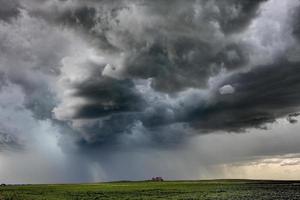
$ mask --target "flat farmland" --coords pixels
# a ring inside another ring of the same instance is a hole
[[[46,185],[10,185],[0,187],[0,200],[115,200],[119,199],[132,200],[153,200],[157,199],[166,200],[214,200],[260,200],[300,200],[300,181],[264,181],[242,180],[211,180],[209,181],[175,181],[153,182],[148,181],[138,182],[120,182],[106,183],[84,184],[68,184]]]

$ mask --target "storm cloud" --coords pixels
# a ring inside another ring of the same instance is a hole
[[[17,17],[20,13],[18,7],[21,5],[18,3],[19,2],[14,0],[10,1],[1,0],[0,3],[2,5],[0,11],[0,19],[6,21],[10,20],[12,18]]]
[[[39,120],[49,119],[58,124],[66,123],[76,132],[82,133],[82,139],[90,143],[114,143],[125,135],[130,135],[137,123],[151,140],[155,137],[168,138],[173,126],[186,127],[178,132],[206,133],[221,130],[239,132],[252,127],[263,128],[266,123],[272,123],[277,119],[298,111],[297,91],[298,87],[297,64],[297,45],[291,41],[297,39],[297,22],[295,16],[298,10],[294,2],[286,4],[287,9],[294,9],[294,14],[287,15],[280,21],[273,20],[287,30],[277,30],[278,34],[286,43],[279,53],[275,43],[261,35],[257,35],[258,43],[245,39],[259,33],[253,31],[260,27],[263,9],[273,9],[267,7],[268,1],[191,1],[186,2],[176,1],[171,4],[167,1],[163,2],[125,1],[120,2],[114,1],[88,1],[84,3],[80,1],[37,1],[15,2],[15,6],[6,5],[7,10],[16,9],[19,15],[7,22],[2,22],[2,26],[10,31],[20,29],[31,42],[23,41],[19,35],[11,36],[11,40],[3,39],[3,50],[6,54],[2,68],[7,80],[21,87],[25,95],[24,105]],[[268,63],[268,58],[260,60],[257,54],[266,49],[273,60]],[[53,33],[46,43],[41,40],[45,29]],[[22,48],[27,51],[16,60],[15,56]],[[286,39],[279,35],[283,31],[291,36]],[[21,73],[4,67],[10,65]],[[16,40],[12,46],[7,42]],[[287,76],[286,80],[282,80],[280,76]],[[3,15],[11,16],[3,11]],[[35,34],[36,38],[30,38]]]

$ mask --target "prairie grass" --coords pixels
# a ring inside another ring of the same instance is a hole
[[[230,199],[243,200],[265,200],[274,199],[278,200],[283,199],[296,200],[300,200],[300,182],[268,181],[228,180],[217,180],[215,181],[179,181],[151,182],[147,181],[143,182],[119,182],[109,183],[87,184],[73,184],[51,185],[32,185],[12,186],[14,185],[0,187],[0,200],[116,200],[120,199],[129,200],[187,200],[226,200]]]

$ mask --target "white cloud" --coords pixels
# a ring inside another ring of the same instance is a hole
[[[219,90],[220,94],[222,95],[233,94],[235,92],[235,88],[230,85],[226,85],[222,86]]]

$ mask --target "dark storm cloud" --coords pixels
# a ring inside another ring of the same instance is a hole
[[[287,116],[287,120],[291,123],[297,122],[296,118],[299,114],[293,112],[297,111],[300,105],[299,100],[300,78],[300,63],[291,63],[284,59],[270,65],[262,66],[258,66],[248,72],[238,73],[228,77],[225,81],[220,83],[220,87],[223,85],[231,85],[234,89],[234,93],[221,95],[219,91],[215,91],[213,101],[206,105],[195,105],[196,108],[192,111],[186,112],[184,116],[179,117],[179,113],[175,113],[176,118],[168,118],[164,112],[165,108],[157,106],[152,114],[142,113],[136,113],[133,115],[116,115],[108,120],[104,120],[102,125],[100,122],[96,123],[98,127],[93,125],[88,132],[92,132],[96,143],[100,139],[102,143],[105,137],[109,142],[116,141],[118,136],[128,133],[130,134],[131,128],[130,124],[137,120],[140,120],[151,141],[157,144],[159,143],[168,144],[173,139],[178,139],[183,141],[182,134],[186,131],[190,130],[185,127],[191,127],[196,130],[196,133],[208,133],[217,131],[236,132],[242,132],[249,128],[267,128],[266,124],[273,123],[279,118]],[[178,134],[168,126],[174,123],[185,123],[185,125],[179,126],[176,130]],[[105,135],[97,134],[101,132]]]
[[[242,0],[244,1],[236,0],[230,0],[228,1],[217,1],[217,3],[221,9],[220,10],[220,14],[218,20],[219,21],[223,31],[226,33],[230,33],[238,31],[240,31],[245,28],[246,28],[253,18],[258,15],[258,10],[257,10],[260,3],[268,1],[269,0]],[[228,17],[223,17],[226,16]]]
[[[219,73],[222,69],[233,70],[244,66],[248,58],[248,54],[242,42],[229,41],[227,35],[233,32],[239,32],[246,28],[257,14],[259,5],[265,1],[240,1],[232,0],[224,2],[216,1],[197,1],[192,0],[184,2],[178,1],[153,1],[149,2],[141,1],[103,1],[99,2],[91,1],[84,3],[77,1],[71,1],[60,2],[63,8],[59,9],[59,5],[54,4],[53,9],[47,10],[32,10],[33,13],[60,24],[83,30],[102,51],[106,51],[125,54],[125,70],[122,77],[130,78],[153,78],[152,86],[157,90],[168,92],[177,92],[189,87],[205,87],[209,77]],[[136,25],[138,29],[134,29]]]
[[[190,87],[197,87],[204,88],[210,76],[215,75],[225,68],[228,70],[232,70],[243,66],[247,60],[247,53],[239,46],[244,44],[230,44],[221,49],[219,49],[216,53],[210,45],[197,39],[181,37],[182,38],[177,38],[170,42],[167,46],[161,45],[159,41],[148,49],[142,51],[128,59],[128,69],[127,73],[134,77],[153,78],[152,86],[157,90],[165,92],[177,92]]]
[[[96,16],[97,12],[96,8],[92,7],[93,6],[83,5],[81,6],[74,4],[74,6],[59,9],[59,7],[65,5],[64,1],[59,3],[62,5],[55,5],[49,10],[42,10],[38,8],[29,8],[30,12],[31,15],[39,17],[42,17],[49,21],[53,23],[57,23],[59,24],[77,28],[78,29],[82,29],[87,31],[87,32],[95,26],[96,22]],[[37,3],[38,5],[43,6],[43,4]],[[55,15],[52,14],[55,13]]]
[[[99,79],[93,79],[86,81],[80,85],[74,86],[75,89],[74,96],[83,98],[87,100],[86,104],[78,108],[77,112],[73,118],[79,118],[83,119],[90,118],[96,118],[119,112],[127,112],[140,111],[142,108],[143,101],[139,95],[134,91],[134,85],[131,80],[117,80],[107,77],[103,77]],[[101,75],[98,76],[101,77]]]
[[[149,138],[153,141],[159,141],[165,144],[178,137],[182,139],[181,134],[188,130],[182,126],[177,129],[178,135],[168,127],[174,123],[186,123],[185,126],[194,128],[197,133],[206,133],[218,131],[239,132],[245,131],[248,128],[266,128],[266,124],[275,122],[279,118],[287,116],[289,122],[294,123],[298,114],[293,112],[297,111],[300,105],[299,100],[300,96],[298,91],[300,88],[300,68],[299,63],[291,63],[285,60],[282,60],[270,65],[262,66],[258,66],[248,72],[238,73],[228,77],[224,82],[220,83],[220,87],[223,85],[231,85],[234,89],[234,93],[221,95],[217,89],[213,95],[213,100],[207,105],[196,105],[194,110],[186,112],[185,115],[180,117],[178,112],[174,109],[175,114],[175,118],[170,118],[164,113],[165,107],[156,106],[151,114],[145,112],[126,115],[115,115],[109,119],[104,121],[95,123],[89,128],[85,127],[85,132],[92,133],[93,138],[91,143],[96,142],[96,144],[117,141],[118,137],[123,134],[130,133],[133,122],[140,120],[145,129],[143,131],[148,132]]]
[[[157,15],[163,22],[158,22],[157,27],[147,27],[145,34],[150,33],[152,38],[151,42],[145,41],[145,45],[141,48],[137,47],[137,51],[130,54],[126,64],[128,75],[134,77],[153,78],[152,86],[157,90],[168,92],[174,92],[182,90],[189,87],[205,87],[208,78],[218,73],[224,68],[230,71],[240,67],[243,67],[247,60],[248,54],[244,47],[246,45],[240,42],[228,41],[226,29],[233,32],[243,30],[253,18],[261,1],[251,2],[229,1],[225,3],[216,2],[198,1],[178,2],[174,3],[153,1],[155,2],[145,3],[145,7],[146,12]],[[250,7],[254,9],[247,9],[247,12],[243,12],[244,7]],[[236,11],[236,16],[230,16],[229,12],[231,13]],[[203,8],[197,11],[197,5]],[[172,10],[179,10],[175,13],[170,11]],[[219,40],[221,43],[214,43]]]
[[[58,35],[67,30],[82,38],[82,43],[72,37],[69,42],[77,45],[64,49],[64,42],[69,37],[54,37],[44,45],[37,45],[30,49],[31,57],[24,53],[25,60],[35,60],[25,76],[20,73],[10,71],[9,78],[12,83],[20,85],[25,95],[24,106],[31,111],[36,119],[41,120],[51,119],[55,123],[59,120],[74,129],[74,133],[81,134],[78,143],[83,146],[112,144],[126,141],[129,137],[132,142],[142,139],[133,133],[142,132],[145,138],[160,143],[183,140],[182,133],[188,132],[190,128],[199,133],[221,130],[239,132],[251,127],[263,128],[266,123],[274,122],[277,118],[298,112],[297,93],[299,81],[297,63],[289,60],[283,55],[284,59],[260,66],[254,66],[253,55],[257,48],[242,34],[261,13],[260,6],[267,1],[263,0],[252,1],[248,0],[242,1],[235,0],[221,1],[192,0],[186,1],[140,1],[136,0],[118,1],[41,1],[32,0],[19,2],[25,14],[29,19],[38,19],[43,26],[60,30],[49,35]],[[210,82],[223,73],[227,75],[212,86]],[[294,25],[294,36],[298,37],[297,21]],[[94,62],[94,57],[102,59],[100,63]],[[77,50],[81,53],[72,56],[73,50]],[[151,86],[143,92],[146,84]],[[198,96],[190,93],[192,88]],[[138,81],[149,81],[139,85]],[[10,56],[15,58],[19,51]],[[227,85],[224,89],[221,93],[219,89]],[[66,64],[66,58],[72,61]],[[43,29],[36,27],[36,32]],[[19,52],[27,52],[27,48],[23,50]],[[289,78],[281,79],[282,75]],[[24,43],[20,47],[28,45]],[[90,49],[95,50],[91,54]]]
[[[127,35],[133,30],[120,30],[122,35],[119,35],[129,48],[133,48],[133,51],[129,51],[126,60],[126,76],[137,78],[153,78],[152,86],[157,90],[167,92],[177,92],[189,87],[205,87],[208,78],[218,73],[223,69],[232,70],[244,66],[248,58],[248,54],[243,46],[247,46],[241,42],[227,41],[227,33],[223,30],[229,26],[232,31],[243,30],[253,18],[257,8],[261,1],[256,1],[255,3],[231,1],[225,3],[201,1],[193,1],[183,2],[177,1],[170,4],[168,1],[162,2],[153,1],[140,5],[146,14],[142,17],[150,16],[150,23],[145,19],[145,25],[143,33],[146,39],[136,40],[133,35]],[[248,6],[254,9],[249,9],[249,13],[237,10]],[[125,25],[122,19],[116,15],[119,26]],[[236,16],[231,16],[222,12],[232,12],[236,10]],[[161,21],[151,20],[153,16],[157,17]],[[154,26],[147,26],[147,23],[154,24]],[[179,12],[170,12],[175,9]]]
[[[20,12],[19,9],[20,9],[20,5],[17,0],[12,0],[8,1],[4,0],[0,0],[0,20],[8,21],[9,20],[18,16]]]
[[[80,29],[95,41],[96,46],[102,50],[118,53],[123,52],[125,56],[122,78],[134,79],[138,78],[145,79],[152,78],[151,87],[158,91],[165,93],[176,93],[191,87],[198,88],[206,88],[208,80],[223,70],[232,71],[246,66],[249,62],[249,43],[230,39],[231,35],[243,31],[258,14],[259,5],[264,1],[237,1],[233,0],[224,2],[214,1],[189,1],[185,2],[153,1],[149,2],[129,1],[119,4],[106,2],[102,4],[91,1],[85,4],[75,1],[73,5],[66,8],[53,20],[57,23]],[[271,109],[258,110],[261,105],[256,108],[255,103],[260,104],[263,99],[251,101],[253,105],[244,101],[250,99],[251,95],[246,92],[252,93],[254,88],[245,88],[244,94],[248,97],[239,96],[240,88],[228,99],[220,95],[215,95],[215,104],[208,106],[199,105],[195,102],[195,111],[187,111],[182,115],[174,108],[167,109],[164,104],[158,103],[154,105],[140,104],[142,97],[131,90],[135,85],[128,86],[129,81],[110,80],[106,78],[99,81],[92,79],[75,87],[74,97],[84,98],[88,103],[76,106],[72,116],[68,120],[74,121],[92,119],[90,123],[80,122],[79,128],[82,133],[89,135],[88,142],[99,144],[112,143],[120,136],[129,131],[137,120],[141,122],[148,134],[154,136],[157,131],[166,134],[168,128],[161,128],[176,123],[186,123],[187,127],[191,126],[203,132],[219,130],[240,131],[250,127],[259,127],[268,122],[274,122],[277,117],[287,115],[290,111],[284,111],[281,115]],[[235,81],[244,85],[244,76]],[[144,109],[151,108],[151,113],[142,110],[143,105]],[[174,112],[175,117],[170,117],[168,112]],[[137,31],[131,27],[140,25]],[[254,83],[257,77],[251,77],[251,78]],[[179,132],[185,132],[183,127]],[[231,79],[238,79],[234,75]],[[262,80],[257,84],[264,84]]]
[[[298,116],[292,113],[298,110],[300,104],[299,101],[300,96],[299,92],[300,84],[300,63],[291,63],[285,60],[281,60],[271,65],[257,67],[248,72],[235,74],[229,77],[222,85],[230,85],[234,87],[235,91],[233,94],[227,95],[223,95],[216,93],[216,100],[210,108],[196,110],[191,116],[199,119],[192,120],[192,124],[202,130],[212,131],[216,130],[241,131],[247,128],[256,127],[262,127],[267,123],[271,123],[282,117],[289,115],[290,122],[293,116]]]
[[[299,21],[300,15],[300,6],[296,7],[298,8],[293,9],[293,33],[298,40],[300,41],[300,19]]]

